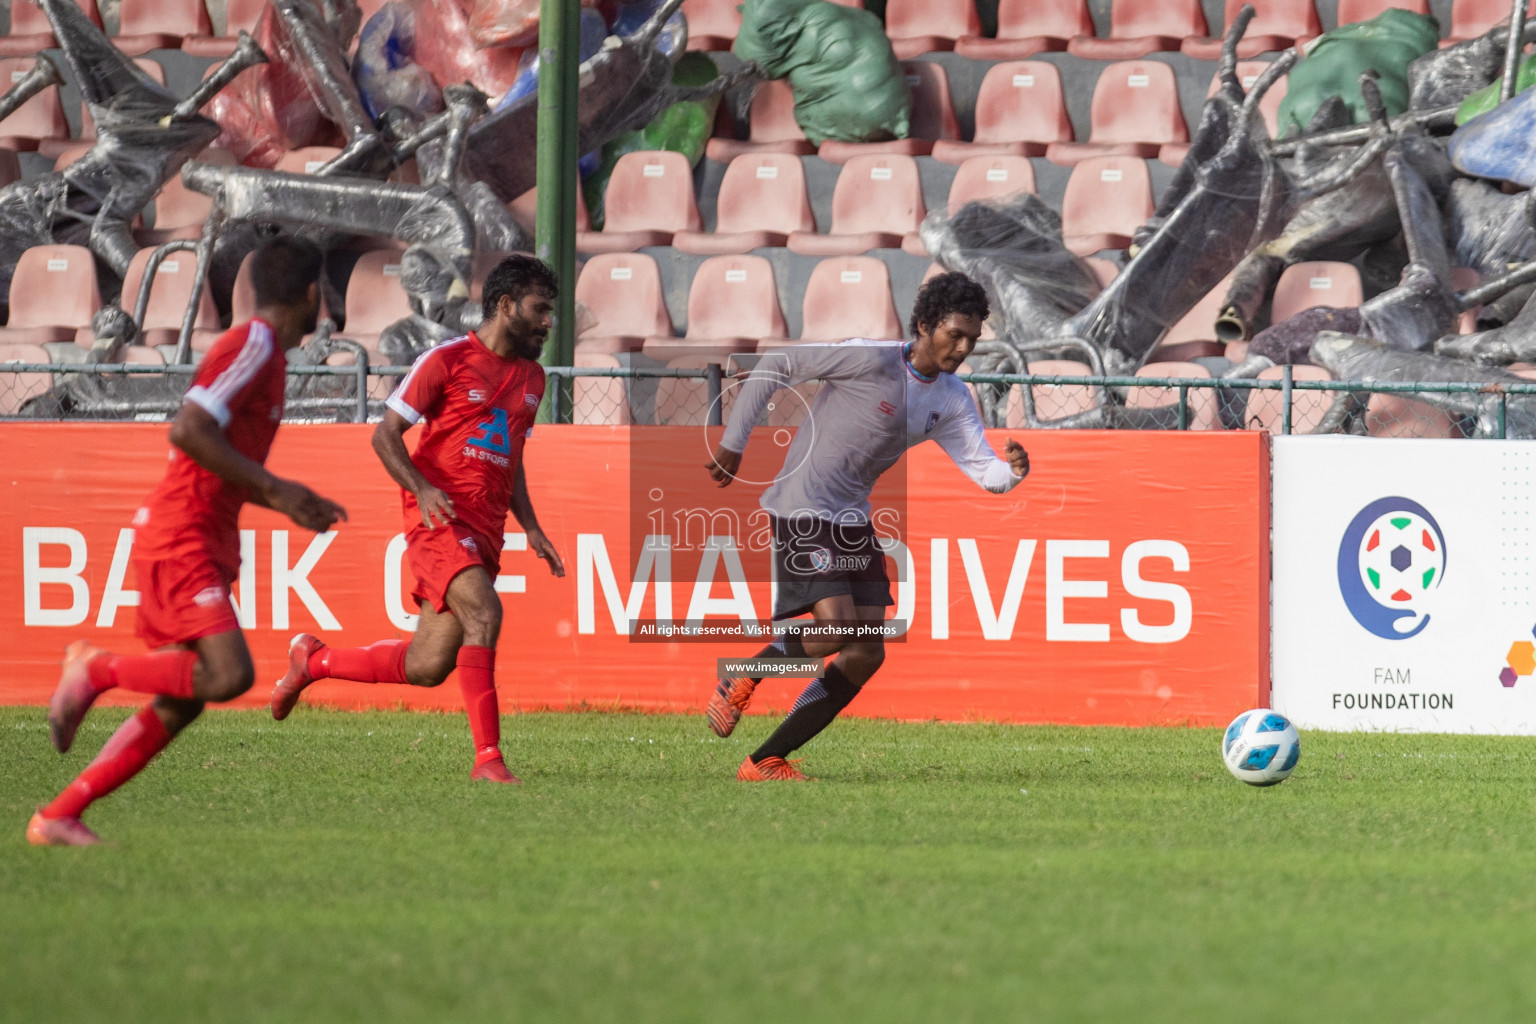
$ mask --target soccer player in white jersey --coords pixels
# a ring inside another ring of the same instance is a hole
[[[934,439],[966,475],[990,493],[1007,493],[1029,473],[1028,453],[1010,437],[1002,459],[989,447],[974,398],[954,374],[974,348],[990,309],[983,288],[961,273],[947,273],[931,279],[918,293],[911,319],[912,342],[853,339],[839,344],[790,346],[764,356],[738,392],[730,422],[706,470],[721,487],[734,479],[751,432],[777,390],[815,379],[822,382],[808,416],[816,428],[798,430],[785,459],[785,467],[759,501],[772,518],[776,621],[812,613],[813,625],[789,632],[758,654],[760,658],[807,657],[832,659],[800,696],[779,728],[740,765],[736,778],[745,781],[806,779],[787,757],[827,727],[881,666],[885,655],[883,638],[873,629],[851,638],[830,635],[829,624],[882,623],[893,600],[879,539],[871,523],[870,493],[877,479],[913,445]],[[759,678],[723,678],[706,711],[710,727],[718,736],[729,736],[748,705]]]

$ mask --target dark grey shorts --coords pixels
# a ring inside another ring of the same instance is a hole
[[[776,516],[772,518],[774,537],[774,573],[777,586],[774,619],[790,618],[808,613],[819,600],[848,593],[856,606],[886,607],[894,604],[885,563],[885,555],[871,524],[838,524],[811,515],[787,519]]]

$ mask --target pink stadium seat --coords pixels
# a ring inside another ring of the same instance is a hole
[[[823,260],[815,267],[807,284],[803,298],[801,341],[840,341],[856,337],[885,340],[904,337],[902,326],[894,305],[888,270],[883,262],[872,257],[849,257]]]
[[[1208,292],[1188,313],[1170,328],[1149,358],[1153,361],[1182,362],[1201,356],[1222,356],[1226,347],[1216,339],[1215,322],[1224,304],[1231,282],[1230,274]]]
[[[590,233],[578,242],[578,249],[589,252],[632,252],[644,246],[668,245],[677,231],[702,231],[702,220],[694,194],[692,169],[686,155],[668,151],[641,151],[625,154],[616,163],[605,192],[606,221],[603,231]]]
[[[119,11],[119,33],[110,40],[123,53],[131,56],[143,54],[155,49],[178,49],[186,37],[212,38],[212,25],[204,0],[121,0]]]
[[[801,155],[817,153],[817,147],[807,140],[794,116],[794,94],[786,79],[762,81],[754,91],[749,113],[749,141],[711,137],[706,144],[706,157],[717,162],[728,163],[737,156],[751,152],[768,152]]]
[[[1294,44],[1307,41],[1321,34],[1322,29],[1313,0],[1226,0],[1224,8],[1224,25],[1231,25],[1245,3],[1252,3],[1256,10],[1256,14],[1238,47],[1238,57],[1243,58],[1254,57],[1261,53],[1284,49]],[[1220,39],[1200,40],[1187,38],[1181,46],[1182,53],[1197,59],[1214,60],[1220,56]]]
[[[686,340],[698,342],[727,341],[722,349],[741,350],[736,340],[749,342],[748,352],[765,339],[784,339],[789,332],[780,306],[777,284],[772,265],[766,258],[749,255],[728,255],[707,259],[695,272],[689,295]]]
[[[586,264],[577,280],[575,301],[585,306],[596,322],[579,340],[590,352],[599,348],[606,352],[639,351],[646,337],[672,336],[673,325],[666,307],[659,270],[654,258],[640,253],[612,253],[593,256]]]
[[[968,58],[980,60],[1019,60],[1043,52],[1065,50],[1073,38],[1094,35],[1095,27],[1085,0],[1000,0],[997,13],[997,39],[986,38],[978,34],[963,36],[955,42],[955,53]]]
[[[16,151],[32,151],[38,149],[40,140],[66,140],[70,139],[69,128],[60,100],[59,87],[45,88],[0,123],[0,146]],[[0,58],[0,93],[8,90],[31,70],[35,62],[32,58]]]
[[[46,392],[52,385],[52,373],[18,373],[6,372],[5,377],[5,386],[0,389],[0,416],[8,416],[16,414],[27,399]],[[48,352],[39,344],[0,341],[0,369],[7,364],[49,364],[51,360]]]
[[[1341,26],[1373,19],[1388,9],[1402,9],[1418,14],[1430,14],[1428,0],[1339,0],[1337,7],[1337,24]],[[1511,5],[1505,3],[1504,10],[1506,18]]]
[[[1442,45],[1473,38],[1482,35],[1494,26],[1508,21],[1513,5],[1507,0],[1452,0],[1449,32]],[[1526,16],[1530,17],[1531,9],[1528,3]]]
[[[95,141],[86,141],[86,142],[70,144],[59,149],[54,157],[53,171],[62,171],[83,157],[95,147]]]
[[[1035,407],[1036,418],[1042,420],[1054,420],[1090,410],[1098,404],[1097,389],[1087,385],[1070,385],[1036,384],[1030,386]],[[1091,367],[1084,363],[1065,360],[1035,360],[1027,365],[1028,373],[1046,376],[1092,376]],[[1024,403],[1020,384],[1010,388],[1005,414],[1005,426],[1014,429],[1027,427]]]
[[[238,324],[246,322],[253,316],[256,307],[254,286],[251,275],[253,253],[244,257],[238,270],[231,297],[231,323]]]
[[[1099,283],[1101,289],[1106,287],[1118,277],[1121,267],[1119,263],[1113,260],[1096,257],[1085,257],[1084,261],[1088,266]]]
[[[537,214],[537,188],[531,189],[508,204],[508,208],[516,222],[531,235],[536,234]],[[590,215],[585,202],[583,191],[578,182],[575,192],[576,202],[576,239],[578,252],[591,252],[590,245],[595,243],[591,229]]]
[[[1321,306],[1340,308],[1358,307],[1363,301],[1363,287],[1358,271],[1352,264],[1336,262],[1313,261],[1294,264],[1286,268],[1276,283],[1271,303],[1271,323],[1279,323],[1302,311]]]
[[[1154,52],[1178,50],[1186,39],[1205,40],[1210,36],[1200,0],[1115,0],[1110,12],[1111,22],[1108,38],[1076,38],[1067,45],[1068,53],[1083,59],[1118,61],[1134,59]]]
[[[1032,163],[1028,158],[1020,156],[970,157],[958,168],[948,196],[948,211],[952,214],[968,202],[989,200],[1036,191],[1036,181]]]
[[[1374,437],[1425,438],[1451,439],[1465,436],[1454,420],[1445,412],[1432,405],[1401,394],[1373,393],[1368,401],[1365,421],[1367,433]]]
[[[1068,249],[1079,255],[1090,255],[1102,249],[1127,249],[1133,232],[1150,217],[1155,209],[1151,189],[1150,175],[1144,161],[1133,157],[1091,157],[1074,167],[1063,198],[1062,221],[1064,241]]]
[[[235,47],[239,32],[243,30],[255,36],[257,24],[268,0],[229,0],[225,10],[225,27],[223,36],[193,37],[184,40],[181,47],[183,52],[192,56],[210,58],[223,58],[232,53]]]
[[[1253,390],[1248,394],[1244,424],[1247,429],[1267,430],[1279,435],[1283,429],[1283,404],[1280,390]],[[1313,432],[1339,393],[1310,390],[1293,390],[1291,406],[1292,433],[1304,434]],[[1310,365],[1295,365],[1291,367],[1293,381],[1326,381],[1334,379],[1326,369]],[[1259,372],[1257,380],[1283,380],[1284,367],[1274,366]]]
[[[953,50],[957,39],[982,35],[981,24],[974,0],[886,0],[886,34],[898,59],[907,59],[928,52]]]
[[[901,246],[903,234],[916,230],[926,214],[917,164],[914,158],[906,156],[860,156],[852,159],[843,167],[833,194],[831,231],[825,235],[797,231],[789,236],[788,247],[795,252],[811,255],[851,255],[875,249]]]
[[[715,232],[680,231],[673,237],[673,246],[683,252],[699,254],[745,253],[755,248],[784,246],[793,232],[815,232],[815,222],[809,202],[803,165],[799,157],[785,154],[760,153],[740,155],[730,163],[722,179],[717,196],[717,223]]]
[[[35,344],[74,341],[78,328],[88,325],[102,303],[93,255],[88,248],[72,245],[45,245],[26,249],[16,264],[10,287],[8,324],[0,333],[0,342]]]
[[[1188,430],[1220,429],[1217,413],[1216,393],[1212,388],[1189,388],[1187,392]],[[1179,401],[1179,389],[1169,386],[1148,386],[1129,389],[1125,403],[1127,408],[1142,409],[1158,408],[1177,405]],[[1199,364],[1184,362],[1145,363],[1135,374],[1140,378],[1165,378],[1210,379],[1210,372]]]
[[[138,231],[134,235],[141,244],[153,246],[177,238],[196,238],[200,236],[212,204],[210,198],[187,188],[178,174],[165,184],[155,199],[155,229]],[[232,154],[222,149],[208,148],[194,158],[202,162],[232,167],[236,162]]]
[[[0,37],[0,57],[27,57],[58,46],[48,19],[35,0],[12,0],[10,7],[10,31],[6,36]],[[78,4],[94,25],[100,29],[102,22],[95,0],[78,0]]]
[[[942,140],[935,143],[932,155],[944,163],[959,163],[974,156],[1045,156],[1047,144],[1073,140],[1073,129],[1065,106],[1060,73],[1054,65],[1041,61],[1017,61],[996,64],[986,72],[976,100],[974,142]]]
[[[159,349],[137,343],[122,347],[107,361],[111,363],[132,365],[161,366],[166,365],[164,357]]]
[[[372,350],[377,350],[379,336],[386,327],[412,314],[407,294],[400,283],[401,253],[397,250],[375,250],[363,254],[355,264],[347,283],[345,298],[345,325],[338,335],[360,342]]]
[[[1176,79],[1171,65],[1155,61],[1132,61],[1112,64],[1103,70],[1095,87],[1091,109],[1091,126],[1089,142],[1052,142],[1045,154],[1052,163],[1071,166],[1091,156],[1119,155],[1155,158],[1164,143],[1188,143],[1189,134],[1180,106]]]
[[[153,81],[161,86],[165,85],[165,76],[163,67],[159,62],[146,58],[135,58],[133,63]],[[96,137],[95,123],[87,104],[82,99],[81,106],[81,128],[79,138],[81,142],[93,141]]]
[[[691,50],[710,51],[729,51],[740,29],[742,20],[738,7],[740,0],[684,0],[682,10],[688,25],[687,49]]]
[[[151,346],[175,344],[178,340],[180,329],[190,297],[196,263],[195,254],[188,252],[177,252],[169,255],[162,261],[155,276],[137,344]],[[192,348],[203,352],[216,340],[221,331],[218,312],[210,292],[205,283],[194,324]],[[134,312],[145,269],[153,250],[146,248],[136,253],[125,275],[119,304],[130,313]]]
[[[942,66],[930,61],[904,61],[902,68],[912,92],[912,106],[909,137],[905,139],[858,143],[829,140],[824,141],[817,152],[821,158],[833,163],[845,163],[854,156],[876,154],[895,154],[911,156],[928,155],[939,140],[958,141],[961,136],[954,110],[947,75]]]

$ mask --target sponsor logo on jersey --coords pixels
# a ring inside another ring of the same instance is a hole
[[[929,413],[923,432],[925,435],[931,432],[939,423],[941,416],[940,412],[934,411]]]
[[[464,537],[459,542],[461,546],[470,551],[478,554],[478,547],[474,538],[468,537]]]
[[[221,586],[212,586],[203,589],[195,595],[193,599],[194,603],[201,607],[215,606],[222,602],[228,602],[228,592]]]
[[[526,404],[532,407],[537,407],[540,401],[539,397],[525,391],[525,400]]]
[[[482,403],[486,401],[487,395],[485,391],[480,389],[470,389],[468,393],[468,401],[475,403]]]
[[[879,404],[878,409],[884,414],[890,416],[896,415],[897,410],[895,405],[888,401],[882,400]]]

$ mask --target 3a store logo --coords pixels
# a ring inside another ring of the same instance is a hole
[[[1341,596],[1355,620],[1372,634],[1387,639],[1406,639],[1417,635],[1429,625],[1428,596],[1439,587],[1446,573],[1447,552],[1444,534],[1435,518],[1421,505],[1405,497],[1393,496],[1373,501],[1358,512],[1345,531],[1338,550],[1337,571]]]

